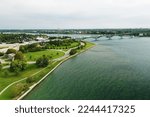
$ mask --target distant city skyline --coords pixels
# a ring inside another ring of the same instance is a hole
[[[150,17],[149,13],[150,9],[150,1],[148,0],[0,0],[0,29],[90,29],[92,28],[96,29],[111,28],[150,28]]]

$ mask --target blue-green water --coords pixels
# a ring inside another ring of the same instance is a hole
[[[24,99],[41,99],[45,100],[54,99],[109,99],[150,99],[150,38],[135,38],[133,39],[126,39],[118,40],[120,39],[110,40],[106,40],[96,41],[96,46],[93,48],[67,61],[60,66],[29,94]]]

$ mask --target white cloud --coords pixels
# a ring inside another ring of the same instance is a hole
[[[150,27],[150,17],[149,13],[150,9],[150,1],[148,0],[0,0],[0,28],[116,28],[139,27]]]

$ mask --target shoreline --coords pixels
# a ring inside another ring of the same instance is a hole
[[[30,87],[29,86],[29,90],[28,90],[22,95],[18,98],[15,100],[21,100],[26,96],[35,88],[37,87],[35,86],[38,86],[41,82],[45,80],[47,76],[51,74],[56,68],[57,70],[57,66],[58,67],[66,61],[84,52],[94,47],[96,45],[92,45],[91,47],[81,50],[78,54],[77,52],[76,54],[65,58],[61,61],[59,62],[61,63],[59,63],[51,70],[41,79],[36,83],[34,84]]]

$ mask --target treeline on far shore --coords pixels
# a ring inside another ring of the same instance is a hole
[[[142,34],[142,36],[149,37],[150,37],[150,29],[148,28],[129,28],[125,29],[39,29],[35,30],[37,29],[30,30],[32,29],[22,30],[0,30],[0,33],[24,33],[28,34],[26,33],[37,34],[91,34],[106,35],[110,34],[113,35],[125,35],[134,36],[138,36]]]

